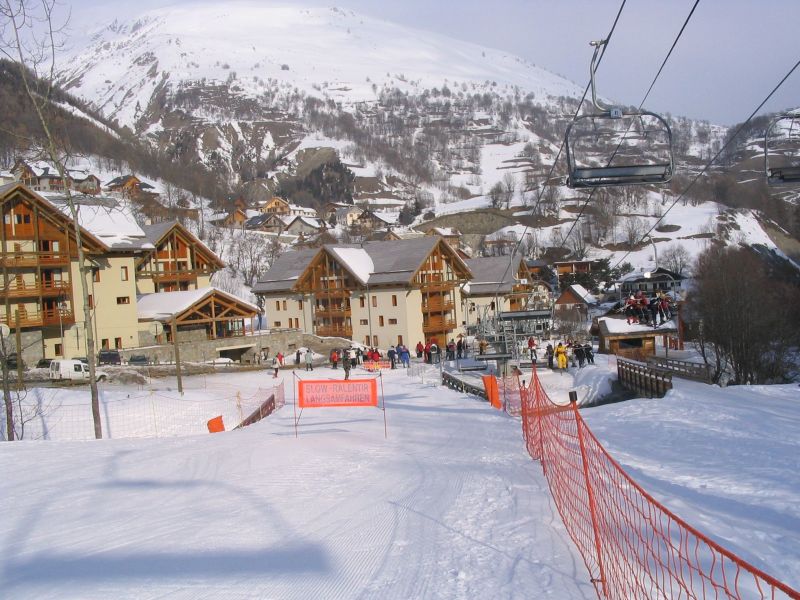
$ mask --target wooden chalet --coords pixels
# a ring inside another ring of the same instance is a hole
[[[151,184],[143,181],[134,175],[130,174],[118,177],[110,181],[106,185],[106,191],[118,194],[126,198],[136,198],[143,194],[152,195],[154,188]]]
[[[553,267],[559,280],[564,275],[580,273],[588,273],[592,271],[597,261],[589,260],[568,260],[566,261],[557,261],[553,263]]]
[[[666,340],[679,332],[678,331],[673,320],[657,328],[648,325],[634,324],[628,324],[626,318],[622,316],[616,317],[602,317],[598,319],[599,347],[599,353],[612,354],[626,358],[643,361],[656,353],[656,338],[660,336]]]
[[[563,315],[572,311],[576,311],[584,320],[588,319],[589,306],[597,303],[598,299],[582,286],[577,284],[573,284],[564,289],[555,301],[554,308],[554,313]]]
[[[500,312],[526,310],[534,285],[533,279],[521,255],[517,254],[510,257],[484,257],[469,259],[465,261],[473,276],[469,283],[464,286],[463,294],[471,312],[479,312],[479,307],[488,306],[490,310]]]
[[[260,208],[259,211],[266,214],[273,213],[281,215],[290,215],[290,203],[284,199],[277,196],[274,196],[265,202]]]

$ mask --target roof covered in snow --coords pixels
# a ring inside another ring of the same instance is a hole
[[[568,287],[587,304],[596,304],[599,300],[581,285],[579,284],[573,284]]]
[[[258,307],[238,297],[212,286],[193,290],[155,293],[137,296],[137,314],[139,320],[149,321],[153,320],[164,321],[178,315],[209,296],[215,294],[235,302],[245,308],[251,310],[255,313],[260,312]]]
[[[675,322],[671,320],[660,326],[655,328],[650,325],[628,323],[625,317],[621,316],[619,317],[602,317],[598,319],[598,324],[601,334],[605,336],[612,335],[629,335],[633,337],[644,334],[650,334],[659,335],[678,332]]]
[[[72,199],[77,209],[80,225],[105,243],[110,249],[118,251],[130,251],[154,249],[153,245],[134,217],[130,205],[115,198],[89,196],[72,193]],[[54,194],[42,193],[46,198],[67,217],[71,217],[71,213],[66,197],[62,194]]]

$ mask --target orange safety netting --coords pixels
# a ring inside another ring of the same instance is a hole
[[[528,451],[533,458],[540,461],[556,505],[569,534],[580,551],[599,597],[619,600],[640,599],[800,599],[800,594],[726,550],[683,521],[655,500],[628,475],[603,447],[582,419],[575,403],[560,406],[552,402],[543,388],[534,369],[530,387],[520,389],[523,431]]]

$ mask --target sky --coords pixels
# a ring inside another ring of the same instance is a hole
[[[701,0],[665,68],[644,106],[649,109],[729,125],[744,121],[800,59],[800,43],[795,16],[798,0]],[[337,6],[407,26],[424,29],[516,54],[581,85],[586,85],[592,50],[588,42],[607,36],[622,0],[436,0],[337,0],[328,3],[303,1],[285,4]],[[627,0],[597,75],[598,94],[629,105],[639,105],[696,0]],[[171,2],[117,0],[113,3],[90,0],[76,0],[71,3],[73,29],[86,31],[85,24],[133,17],[138,12],[177,3],[187,4],[194,0]],[[775,111],[800,106],[800,70],[799,66],[761,112]]]

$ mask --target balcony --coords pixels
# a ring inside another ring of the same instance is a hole
[[[6,290],[0,289],[0,298],[29,298],[43,296],[49,297],[58,296],[69,296],[71,289],[70,281],[52,281],[32,282],[18,281],[14,279],[9,282],[9,286]]]
[[[456,325],[454,319],[431,319],[424,323],[423,324],[423,332],[427,334],[430,333],[448,331],[455,329]]]
[[[345,317],[349,317],[353,314],[351,308],[323,307],[315,307],[314,311],[314,315],[319,317],[328,318],[337,317],[341,318]]]
[[[326,337],[335,337],[352,338],[352,327],[343,325],[325,325],[316,327],[316,335]]]
[[[27,311],[19,313],[19,323],[22,328],[53,326],[72,326],[75,322],[74,312],[70,309],[61,310],[55,309],[45,309],[38,311],[31,312]],[[0,323],[4,323],[13,329],[16,327],[16,315],[11,315],[10,321],[5,314],[0,314]]]
[[[430,302],[426,304],[423,304],[422,309],[423,313],[446,312],[451,312],[454,308],[454,303],[451,301],[446,301],[444,302]]]
[[[140,275],[154,279],[156,281],[189,281],[194,280],[199,276],[211,276],[214,271],[210,269],[175,269],[171,270],[149,270],[141,271]]]
[[[0,255],[0,266],[12,268],[35,267],[39,265],[46,266],[68,266],[71,260],[69,254],[65,253],[47,251],[43,252],[30,251],[28,252],[5,252]]]
[[[448,280],[446,281],[430,281],[418,283],[419,288],[424,292],[444,291],[448,291],[453,289],[456,287],[457,281],[453,280]]]

